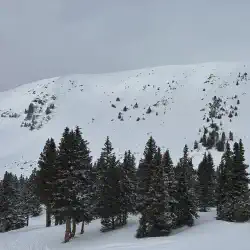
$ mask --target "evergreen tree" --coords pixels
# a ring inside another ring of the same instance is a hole
[[[205,130],[202,138],[201,137],[201,142],[203,147],[207,147],[207,136],[205,132]]]
[[[195,139],[194,146],[194,150],[198,149],[198,143]]]
[[[233,188],[232,192],[233,196],[233,216],[232,220],[235,221],[246,221],[248,220],[250,216],[249,197],[249,193],[248,186],[249,182],[247,170],[248,166],[245,163],[244,151],[244,147],[241,139],[238,143],[234,143],[233,156],[233,161],[232,182]]]
[[[217,177],[216,196],[217,215],[217,219],[223,219],[223,205],[225,201],[226,197],[226,167],[224,162],[223,159],[222,159],[219,166],[218,166],[216,175]]]
[[[102,229],[100,230],[104,231],[114,229],[118,226],[120,226],[120,222],[122,210],[121,188],[120,181],[121,177],[121,173],[119,163],[116,159],[111,142],[110,141],[108,136],[102,150],[101,156],[99,160],[98,178],[97,195],[97,204],[96,208],[98,215],[101,219]]]
[[[74,216],[76,222],[82,221],[81,234],[85,233],[84,232],[84,223],[88,223],[92,220],[94,211],[94,207],[92,204],[93,199],[93,195],[91,175],[91,164],[92,158],[90,155],[90,151],[88,147],[88,142],[82,138],[82,134],[79,127],[76,127],[75,132],[75,141],[76,139],[75,148],[75,152],[77,156],[76,163],[76,168],[73,173],[77,181],[76,187],[75,187],[78,191],[78,199],[80,199],[80,207],[78,213]],[[73,235],[76,233],[73,231]]]
[[[143,237],[152,237],[168,235],[171,231],[174,226],[174,221],[175,217],[172,211],[173,205],[173,200],[169,193],[169,187],[171,187],[171,184],[169,180],[173,176],[168,177],[168,173],[166,171],[167,167],[170,167],[166,164],[171,164],[171,160],[168,153],[167,154],[163,165],[160,159],[161,159],[161,154],[159,149],[158,149],[151,163],[150,176],[148,177],[149,181],[149,185],[147,193],[145,193],[143,203],[144,203],[144,207],[141,212],[141,216],[140,223],[139,227],[137,231],[136,237],[140,238]]]
[[[174,169],[172,160],[170,154],[169,150],[167,150],[164,154],[162,160],[162,164],[161,162],[164,172],[165,176],[167,176],[167,187],[169,198],[170,199],[168,199],[171,210],[170,211],[172,212],[173,226],[174,228],[176,225],[176,221],[177,217],[176,213],[177,205],[177,199],[176,201],[177,193],[177,181],[176,181]]]
[[[220,140],[217,142],[216,147],[219,152],[224,152],[225,148],[225,144],[226,140],[225,132],[223,132]]]
[[[233,152],[234,150],[233,161],[233,188],[234,196],[240,196],[248,193],[248,186],[249,182],[248,175],[247,170],[246,172],[248,166],[245,163],[244,151],[244,147],[241,139],[239,142],[240,143],[235,142]]]
[[[42,210],[41,206],[40,201],[36,193],[37,188],[36,187],[36,170],[35,168],[29,178],[25,178],[21,175],[20,179],[19,180],[19,186],[21,199],[21,203],[20,206],[21,206],[26,218],[26,226],[28,226],[29,222],[29,216],[37,216],[41,214]]]
[[[25,213],[22,208],[22,204],[19,186],[19,183],[17,177],[10,173],[6,172],[5,173],[5,174],[1,184],[1,195],[0,199],[1,203],[0,210],[0,228],[2,232],[6,232],[7,231],[21,228],[25,226]]]
[[[149,231],[147,215],[148,211],[147,210],[150,187],[151,183],[151,179],[153,175],[154,161],[155,158],[156,160],[157,148],[156,143],[152,136],[151,136],[147,142],[145,147],[143,160],[141,159],[137,173],[138,182],[136,183],[138,184],[137,189],[137,201],[136,203],[138,212],[141,213],[141,217],[139,223],[139,227],[137,231],[136,237],[140,238],[145,237],[148,235]]]
[[[74,237],[76,229],[76,223],[83,221],[81,232],[82,234],[84,230],[84,223],[91,221],[92,212],[92,208],[90,204],[90,187],[91,183],[90,178],[91,164],[91,158],[89,154],[88,144],[82,137],[79,127],[77,127],[75,131],[66,128],[61,139],[56,160],[56,167],[53,198],[53,211],[57,217],[66,219],[65,243],[69,241],[71,237]],[[71,221],[73,226],[71,231]]]
[[[47,140],[42,153],[41,152],[40,157],[38,163],[38,170],[36,174],[36,192],[42,204],[43,203],[46,207],[46,227],[52,226],[51,225],[51,216],[52,214],[51,207],[53,199],[54,187],[53,183],[54,184],[56,172],[56,163],[57,151],[55,143],[53,139],[53,138]]]
[[[229,133],[229,140],[233,141],[233,132],[231,130]]]
[[[205,152],[202,162],[199,164],[198,168],[198,172],[199,192],[199,199],[201,211],[206,212],[208,208],[214,204],[214,187],[215,189],[214,181],[214,177],[215,177],[213,160],[211,155],[209,152],[208,157]]]
[[[197,212],[198,204],[198,200],[195,193],[194,171],[192,165],[191,159],[188,156],[188,148],[186,144],[183,151],[183,156],[180,160],[175,170],[176,174],[177,184],[177,189],[176,198],[177,202],[176,213],[177,217],[176,226],[180,226],[185,225],[192,226],[194,222],[194,218],[198,218]]]
[[[52,199],[52,206],[53,212],[56,217],[62,217],[66,219],[65,243],[69,241],[71,237],[71,222],[73,211],[75,212],[75,207],[74,207],[76,200],[76,196],[77,194],[75,188],[74,182],[76,181],[72,173],[76,166],[76,158],[74,140],[74,132],[69,130],[70,129],[66,127],[63,134],[60,142],[59,147],[58,153],[56,159],[56,166],[54,187]]]
[[[145,147],[144,154],[144,158],[140,161],[137,173],[137,180],[138,178],[137,185],[137,201],[136,203],[137,207],[137,211],[141,213],[145,207],[145,203],[144,205],[146,194],[147,194],[149,189],[150,181],[151,176],[153,159],[154,159],[157,152],[157,148],[156,143],[152,136],[151,136],[147,142]]]
[[[132,213],[135,214],[136,212],[135,206],[136,200],[136,177],[135,158],[133,154],[132,154],[130,150],[125,152],[122,166],[121,167],[121,180],[122,200],[123,220],[123,224],[125,224],[127,219],[128,213]]]
[[[35,167],[32,172],[30,176],[26,182],[26,187],[28,194],[29,198],[28,199],[28,203],[30,207],[30,215],[34,217],[38,216],[41,214],[42,210],[41,203],[39,198],[36,193],[38,188],[37,185],[36,179],[37,177],[37,170]]]
[[[227,141],[226,146],[226,150],[222,157],[220,165],[218,170],[218,187],[217,191],[221,191],[220,195],[217,192],[217,218],[219,219],[231,221],[233,216],[232,212],[233,212],[232,208],[233,186],[233,154],[230,147],[230,145]]]

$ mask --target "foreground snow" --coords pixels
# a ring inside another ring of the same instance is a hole
[[[249,239],[250,223],[238,224],[219,221],[215,220],[215,210],[207,213],[200,213],[200,218],[196,220],[195,225],[191,228],[185,227],[175,231],[172,235],[167,237],[140,239],[136,239],[134,235],[137,228],[138,219],[135,217],[130,218],[128,224],[125,228],[120,229],[107,233],[100,233],[100,222],[97,220],[86,226],[86,231],[84,235],[79,234],[70,242],[66,244],[61,242],[63,241],[64,226],[60,226],[48,228],[44,228],[44,216],[32,219],[30,226],[23,229],[0,234],[0,249],[7,250],[57,250],[61,249],[76,250],[81,250],[122,249],[141,249],[145,250],[150,249],[193,250],[222,250],[220,249],[233,250],[237,249],[244,250],[250,250]]]

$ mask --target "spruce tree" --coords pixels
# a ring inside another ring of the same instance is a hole
[[[1,199],[0,214],[0,227],[2,232],[5,232],[11,230],[18,229],[24,227],[26,223],[25,212],[24,210],[23,212],[22,202],[20,193],[19,184],[17,177],[11,173],[5,172],[5,174],[1,184],[1,194],[0,201]]]
[[[144,153],[144,157],[141,161],[140,167],[141,173],[139,181],[138,196],[139,205],[138,208],[141,215],[136,235],[136,238],[164,236],[169,234],[174,227],[175,222],[174,205],[175,201],[172,196],[174,191],[172,189],[174,185],[173,174],[171,171],[172,163],[168,150],[164,155],[164,160],[162,160],[162,156],[159,148],[157,149],[155,142],[151,136],[146,145]]]
[[[218,220],[223,219],[223,205],[225,201],[226,197],[226,167],[224,162],[223,159],[222,159],[217,169],[216,174],[217,183],[216,188],[216,200],[217,214],[217,218]]]
[[[38,216],[41,214],[42,210],[41,203],[39,198],[37,195],[37,189],[38,189],[36,180],[37,176],[37,168],[33,169],[31,174],[29,178],[27,179],[26,183],[26,187],[28,195],[28,200],[30,215],[34,217]]]
[[[148,193],[145,202],[146,206],[142,214],[146,217],[147,227],[147,231],[145,236],[150,237],[166,236],[170,233],[173,227],[174,219],[173,214],[172,216],[170,201],[169,203],[170,198],[168,190],[168,177],[164,171],[163,165],[157,163],[157,158],[154,160],[151,178],[151,182],[150,184]],[[140,226],[137,232],[137,236],[140,237]]]
[[[194,150],[198,149],[198,143],[195,139],[194,144]]]
[[[107,137],[106,141],[99,160],[98,173],[97,199],[96,210],[98,215],[101,219],[102,229],[100,230],[104,231],[112,229],[113,230],[118,226],[120,226],[120,220],[122,211],[121,186],[120,184],[121,174],[119,163],[116,159],[116,157],[113,151],[112,143],[110,141],[109,137]]]
[[[121,180],[122,200],[122,206],[123,214],[122,218],[123,220],[123,224],[126,224],[127,218],[129,213],[135,214],[136,212],[135,206],[136,200],[136,177],[135,158],[133,154],[132,154],[130,150],[125,152],[123,162],[121,166]]]
[[[191,159],[188,156],[188,148],[186,144],[183,151],[183,156],[180,160],[175,170],[176,174],[177,184],[177,189],[176,198],[177,202],[176,212],[177,218],[176,222],[176,226],[181,226],[185,225],[192,226],[194,222],[194,218],[198,217],[197,211],[198,207],[198,200],[195,191],[194,172]]]
[[[233,196],[233,216],[232,220],[235,221],[246,221],[248,220],[250,216],[249,201],[249,193],[248,186],[249,182],[247,170],[248,166],[245,163],[244,151],[244,147],[241,139],[238,143],[234,143],[233,156],[233,161],[232,182],[233,188],[232,192]]]
[[[214,179],[215,177],[213,160],[211,155],[209,152],[208,157],[206,153],[205,152],[202,162],[199,164],[198,169],[198,179],[199,185],[198,183],[199,189],[199,203],[201,211],[206,212],[208,208],[214,204],[214,190],[215,186]]]
[[[170,154],[169,150],[166,150],[166,151],[163,156],[162,161],[162,165],[165,176],[167,176],[167,186],[169,197],[168,201],[169,201],[170,208],[172,213],[173,221],[173,227],[177,226],[176,225],[176,221],[177,217],[176,213],[177,205],[176,194],[177,196],[177,181],[176,181],[174,169],[172,160]]]
[[[65,239],[64,237],[65,243],[69,241],[71,237],[71,225],[72,215],[74,210],[74,206],[76,202],[76,196],[77,194],[75,188],[74,182],[76,181],[72,173],[76,166],[76,157],[74,143],[74,132],[69,130],[70,129],[66,127],[62,136],[59,146],[58,153],[56,159],[56,166],[54,187],[53,194],[52,205],[53,213],[58,217],[62,217],[66,219],[66,224]]]
[[[94,208],[92,204],[93,199],[93,195],[91,175],[91,164],[92,158],[90,155],[90,151],[88,147],[88,142],[82,138],[82,134],[79,127],[77,126],[74,133],[75,137],[75,143],[76,163],[76,167],[73,173],[72,173],[75,177],[76,182],[75,183],[75,188],[78,193],[78,198],[80,202],[77,213],[75,214],[74,219],[77,222],[82,222],[81,233],[82,235],[84,232],[84,223],[88,223],[92,220],[93,216]],[[73,231],[73,235],[76,233]]]
[[[56,165],[57,149],[54,141],[53,138],[51,138],[47,140],[42,153],[41,152],[40,157],[38,163],[38,169],[36,179],[36,192],[42,204],[43,203],[46,207],[46,227],[52,226],[51,225],[51,217],[52,213],[51,208],[53,200],[54,187],[54,183],[56,176]]]
[[[220,140],[217,142],[216,147],[219,152],[224,152],[225,148],[225,144],[226,140],[225,132],[223,132]]]
[[[222,157],[220,165],[218,171],[218,179],[217,198],[217,218],[219,219],[231,221],[233,217],[233,208],[232,210],[233,203],[233,199],[232,201],[233,195],[233,154],[230,147],[230,145],[227,141],[226,145],[226,149],[225,152]]]
[[[61,139],[59,146],[58,154],[56,160],[56,167],[53,198],[53,213],[60,218],[66,218],[66,223],[65,242],[69,241],[71,237],[74,237],[76,229],[76,223],[83,221],[81,233],[84,231],[84,223],[91,220],[92,213],[92,208],[90,204],[90,187],[91,183],[90,178],[90,167],[91,158],[89,155],[88,143],[83,139],[79,127],[77,127],[75,131],[66,128]],[[71,221],[72,223],[72,230],[71,227]]]
[[[145,207],[145,198],[147,193],[148,193],[150,182],[151,174],[153,165],[153,159],[154,159],[157,152],[157,148],[156,143],[152,136],[151,136],[147,142],[145,148],[143,156],[145,156],[140,161],[137,173],[137,201],[136,203],[138,212],[141,213]]]
[[[146,237],[151,229],[148,226],[148,221],[147,217],[148,209],[147,211],[148,206],[149,192],[150,191],[151,179],[153,175],[153,168],[155,167],[154,163],[154,159],[156,159],[157,149],[156,143],[152,136],[151,136],[147,142],[145,148],[143,156],[145,156],[141,160],[138,168],[137,175],[138,179],[137,194],[137,200],[136,204],[137,206],[137,210],[141,215],[141,217],[139,223],[139,227],[137,230],[136,237],[139,238]]]
[[[226,150],[222,158],[221,163],[218,170],[218,176],[217,199],[217,218],[228,221],[244,221],[248,220],[250,216],[248,182],[249,184],[248,174],[246,170],[248,166],[244,162],[244,149],[241,139],[240,143],[234,143],[233,153],[228,142],[226,146]]]

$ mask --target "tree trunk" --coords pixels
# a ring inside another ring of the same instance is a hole
[[[72,221],[72,230],[71,237],[74,237],[76,232],[76,221],[74,218]]]
[[[84,234],[84,221],[82,221],[81,232],[79,233]]]
[[[66,222],[66,228],[64,240],[66,244],[70,239],[71,237],[71,218],[69,217],[67,217]]]
[[[59,223],[59,221],[58,216],[55,216],[55,225],[56,227]]]
[[[27,214],[26,217],[26,226],[30,225],[29,224],[29,214]]]
[[[50,227],[51,225],[51,209],[49,205],[46,207],[46,227]]]
[[[112,215],[112,228],[114,231],[115,227],[115,219]]]

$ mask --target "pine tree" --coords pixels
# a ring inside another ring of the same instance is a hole
[[[231,130],[229,133],[229,140],[233,141],[233,132]]]
[[[226,197],[226,167],[224,162],[223,159],[222,159],[219,166],[218,167],[216,173],[217,178],[216,195],[217,216],[217,219],[223,219],[223,205],[225,201]]]
[[[56,160],[55,183],[54,181],[53,200],[52,205],[54,216],[61,218],[66,218],[65,242],[68,242],[75,235],[76,227],[76,223],[83,221],[81,233],[83,233],[84,229],[84,222],[89,222],[91,219],[91,214],[92,208],[90,205],[89,191],[91,190],[90,185],[91,185],[90,176],[90,167],[91,158],[89,155],[88,143],[82,139],[82,135],[78,126],[75,131],[65,128],[59,147],[58,154]],[[71,227],[71,221],[72,223],[72,230]]]
[[[232,210],[233,203],[233,199],[232,201],[233,195],[233,154],[230,147],[230,145],[227,141],[226,146],[226,150],[222,157],[220,165],[218,171],[218,178],[217,199],[217,219],[232,221],[233,215],[233,208]]]
[[[176,207],[175,193],[176,185],[174,174],[172,161],[167,150],[163,156],[161,154],[160,148],[157,148],[154,139],[150,137],[146,145],[144,152],[144,158],[141,160],[138,171],[138,199],[137,203],[139,212],[142,214],[139,223],[139,227],[136,234],[136,238],[161,236],[168,235],[175,226],[175,221],[176,217],[175,213]]]
[[[124,156],[123,163],[121,166],[121,180],[122,200],[123,220],[123,224],[126,224],[126,221],[129,213],[135,214],[136,212],[135,208],[136,198],[136,177],[135,158],[133,154],[132,154],[130,150],[125,152]]]
[[[207,147],[207,137],[205,132],[205,130],[202,138],[201,141],[203,147]]]
[[[30,176],[26,182],[26,187],[28,194],[28,201],[30,213],[31,216],[35,217],[40,215],[42,211],[41,203],[39,198],[36,193],[38,188],[37,185],[36,179],[37,177],[37,170],[35,167],[32,172]]]
[[[139,227],[137,230],[136,237],[140,238],[145,237],[147,236],[150,230],[148,226],[147,212],[148,205],[150,186],[152,181],[151,181],[153,174],[155,166],[154,165],[154,159],[156,159],[157,149],[156,143],[152,136],[151,136],[147,142],[145,147],[143,159],[140,162],[139,167],[137,173],[138,182],[137,191],[137,201],[136,203],[138,212],[141,213],[141,217],[139,223]]]
[[[21,228],[25,226],[25,213],[22,208],[22,204],[18,180],[16,176],[10,173],[6,172],[5,173],[5,174],[1,184],[1,194],[0,201],[1,199],[0,214],[0,227],[2,232],[6,232],[7,231]]]
[[[171,212],[171,207],[169,202],[168,183],[168,176],[164,173],[164,169],[162,165],[158,165],[155,160],[155,165],[151,177],[151,181],[146,201],[146,207],[144,211],[148,225],[147,234],[146,236],[151,237],[165,236],[169,234],[173,228],[174,218]]]
[[[92,204],[93,199],[93,195],[91,175],[91,164],[92,158],[90,155],[90,151],[88,147],[88,142],[82,138],[82,134],[79,127],[76,127],[75,132],[75,152],[77,157],[76,162],[76,167],[73,173],[78,184],[75,183],[75,187],[78,191],[78,198],[80,201],[79,208],[76,215],[74,216],[76,222],[82,221],[81,234],[85,233],[84,232],[84,223],[88,223],[93,219],[94,208]],[[73,230],[73,237],[75,233]]]
[[[192,226],[194,222],[194,218],[198,218],[197,211],[198,208],[197,199],[195,192],[194,171],[192,165],[191,159],[188,156],[188,148],[186,144],[183,151],[183,156],[180,160],[175,170],[176,174],[177,184],[177,191],[176,195],[177,205],[176,211],[177,219],[176,225],[179,226],[185,225]]]
[[[217,142],[216,147],[219,152],[224,152],[225,148],[225,144],[226,140],[225,132],[223,132],[220,140]]]
[[[145,207],[144,203],[145,201],[145,197],[149,189],[152,166],[153,159],[154,159],[157,152],[157,148],[156,143],[152,136],[151,136],[147,142],[145,147],[144,154],[144,158],[140,161],[137,173],[137,180],[138,178],[137,185],[137,201],[136,203],[137,207],[137,211],[141,213]]]
[[[240,143],[235,142],[233,152],[234,150],[233,161],[233,188],[234,196],[240,196],[243,194],[247,194],[248,192],[248,186],[249,182],[248,175],[247,170],[246,172],[248,166],[245,163],[244,151],[244,147],[241,139],[239,142]]]
[[[56,159],[56,167],[54,187],[52,199],[52,206],[53,212],[56,216],[65,218],[66,220],[65,242],[69,241],[71,237],[71,225],[72,215],[74,207],[76,200],[76,192],[74,183],[75,179],[71,172],[75,169],[76,163],[76,155],[74,151],[75,150],[74,139],[74,132],[69,130],[70,129],[66,127],[60,142],[59,147],[58,153]]]
[[[99,160],[98,178],[97,195],[97,203],[96,208],[98,216],[101,218],[102,229],[100,230],[104,231],[112,229],[113,230],[118,226],[120,226],[120,220],[122,211],[121,186],[120,184],[121,174],[119,163],[116,159],[115,155],[113,152],[113,147],[108,136],[102,150],[101,156]]]
[[[195,139],[194,144],[194,150],[198,149],[198,143]]]
[[[149,237],[164,236],[170,233],[174,226],[174,221],[175,217],[172,211],[173,207],[173,199],[169,193],[169,187],[172,187],[170,179],[174,176],[168,176],[168,173],[166,171],[168,167],[171,168],[171,160],[168,153],[165,154],[165,159],[162,164],[160,149],[158,148],[152,159],[148,173],[150,174],[147,176],[148,182],[148,187],[147,191],[144,195],[142,200],[143,204],[141,212],[141,216],[140,223],[139,227],[137,231],[136,237],[140,238],[145,237]],[[152,138],[150,138],[145,149],[145,153],[153,151],[155,147],[155,143],[152,143]],[[145,159],[149,159],[147,154],[144,154]],[[153,147],[146,147],[149,145],[153,145]]]
[[[30,215],[33,216],[37,216],[41,214],[42,210],[39,198],[36,194],[37,189],[36,184],[36,170],[35,168],[29,178],[25,178],[21,175],[20,179],[19,180],[19,186],[21,199],[21,203],[20,205],[25,215],[26,221],[26,225],[27,227],[29,223],[29,219]]]
[[[233,152],[234,152],[233,159],[232,181],[233,191],[232,189],[233,205],[233,216],[232,220],[235,221],[246,221],[249,219],[250,215],[249,199],[248,186],[249,182],[247,170],[248,166],[245,163],[244,151],[244,147],[241,139],[238,143],[234,143],[234,147]]]
[[[202,162],[199,164],[198,171],[199,192],[199,199],[201,211],[206,212],[208,208],[209,207],[214,204],[214,187],[215,189],[214,180],[215,175],[214,172],[214,166],[212,157],[210,153],[209,152],[208,157],[205,152]]]
[[[42,153],[41,152],[40,157],[38,163],[38,168],[36,180],[36,188],[37,186],[36,192],[41,201],[46,207],[46,227],[52,226],[51,225],[51,216],[52,214],[51,207],[53,199],[54,187],[53,183],[54,184],[56,172],[56,163],[57,151],[55,143],[53,139],[53,138],[47,140]]]
[[[177,214],[176,216],[177,202],[176,198],[177,194],[177,181],[176,181],[174,169],[172,160],[170,154],[169,150],[167,150],[164,154],[162,160],[162,164],[161,162],[164,172],[165,176],[167,176],[167,186],[169,197],[169,199],[168,199],[172,214],[173,222],[173,227],[177,226],[176,225]]]

